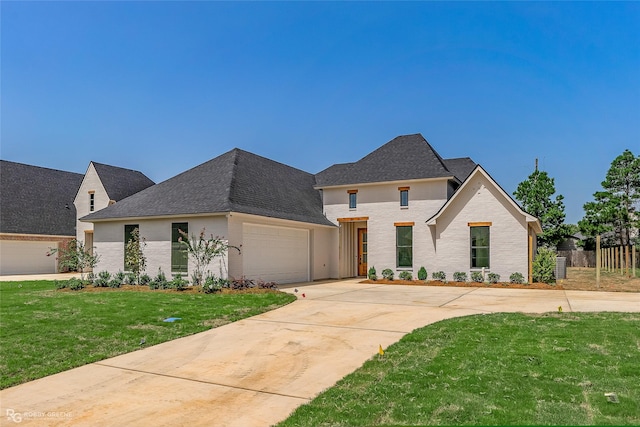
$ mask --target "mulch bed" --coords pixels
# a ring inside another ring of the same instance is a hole
[[[494,284],[471,282],[460,282],[450,281],[446,282],[430,280],[432,281],[408,280],[389,280],[381,279],[374,281],[366,279],[358,283],[373,284],[404,285],[419,286],[435,286],[458,287],[494,288],[523,289],[565,290],[561,284],[534,283],[528,284],[518,284],[506,282],[502,282]]]

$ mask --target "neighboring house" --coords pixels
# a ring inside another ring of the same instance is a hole
[[[422,265],[430,272],[443,270],[451,280],[454,272],[496,272],[506,281],[514,271],[530,276],[536,234],[541,232],[540,222],[526,212],[478,165],[468,158],[442,159],[420,134],[398,137],[356,162],[336,165],[314,175],[238,149],[233,150],[164,182],[150,187],[100,211],[79,219],[94,223],[94,244],[101,257],[97,270],[124,271],[124,246],[130,232],[137,227],[146,242],[147,272],[153,276],[159,268],[170,274],[190,274],[193,268],[178,240],[179,230],[198,235],[203,228],[209,234],[221,236],[231,245],[241,247],[241,253],[232,250],[211,269],[215,275],[270,280],[282,283],[366,275],[369,267],[375,266],[379,275],[386,267],[398,272],[408,270],[415,276]]]
[[[125,198],[154,185],[153,181],[138,171],[103,164],[91,161],[89,165],[75,196],[73,203],[77,212],[77,218],[83,217],[89,214],[100,210]],[[93,251],[93,227],[91,223],[77,221],[75,235],[77,240],[83,242],[87,249]]]
[[[46,256],[50,249],[58,249],[73,239],[75,235],[76,212],[73,201],[82,180],[83,174],[74,173],[0,160],[0,275],[47,273],[57,272],[56,256]]]

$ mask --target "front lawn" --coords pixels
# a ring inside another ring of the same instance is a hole
[[[486,425],[640,425],[640,313],[556,313],[541,315],[511,314],[478,315],[447,320],[416,330],[388,348],[383,356],[376,355],[356,371],[338,382],[336,386],[325,391],[308,404],[300,407],[280,427],[297,426]]]
[[[0,388],[5,388],[93,362],[202,331],[277,308],[296,300],[294,295],[277,292],[213,294],[189,293],[143,292],[112,290],[102,292],[83,292],[55,291],[54,281],[28,281],[24,282],[0,282]],[[175,316],[182,319],[171,323],[162,320]]]

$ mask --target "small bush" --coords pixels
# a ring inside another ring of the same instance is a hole
[[[123,283],[124,283],[126,275],[121,271],[119,271],[113,276],[112,280],[109,281],[108,286],[112,288],[120,288]]]
[[[399,273],[399,279],[404,280],[412,280],[413,278],[411,272],[407,271],[403,271]]]
[[[58,290],[67,288],[67,281],[62,281],[54,280],[55,288],[58,289]]]
[[[130,285],[136,285],[137,279],[136,274],[134,273],[130,272],[126,274],[124,279],[124,283]]]
[[[167,289],[169,285],[167,281],[166,276],[163,271],[159,268],[158,270],[158,274],[156,276],[149,284],[150,289],[156,290],[157,289]]]
[[[484,282],[484,278],[482,273],[478,271],[473,271],[475,272],[471,272],[471,281],[479,283],[483,283]]]
[[[488,273],[487,277],[489,282],[490,283],[495,284],[499,282],[500,280],[500,275],[496,273]]]
[[[96,278],[96,276],[93,272],[89,272],[87,276],[87,280],[89,283],[93,283]]]
[[[394,272],[390,269],[387,268],[382,271],[382,275],[385,280],[393,280],[394,278]]]
[[[176,274],[172,281],[170,282],[169,287],[176,290],[181,291],[186,289],[189,283],[189,281],[183,278],[181,274]]]
[[[465,272],[454,272],[453,277],[455,282],[466,282],[467,280],[467,273]]]
[[[252,289],[267,289],[276,290],[279,288],[275,282],[265,282],[261,280],[255,281],[242,277],[244,278],[239,279],[235,279],[231,281],[229,285],[230,289],[240,291]]]
[[[144,274],[140,276],[140,281],[139,285],[149,285],[152,279],[151,278],[148,274]]]
[[[419,270],[418,273],[418,279],[423,281],[426,280],[427,280],[428,276],[426,268],[422,266]]]
[[[94,288],[95,287],[106,287],[108,286],[111,279],[111,274],[107,271],[102,271],[100,272],[99,272],[93,283]]]
[[[83,281],[80,279],[76,278],[72,278],[67,281],[67,285],[66,287],[73,291],[81,290],[85,287]]]
[[[524,276],[520,273],[518,272],[516,272],[510,275],[510,283],[519,284],[523,284],[525,280],[524,281]]]
[[[373,266],[369,268],[368,273],[368,279],[374,281],[378,280],[377,279],[377,275],[376,270],[374,266]]]
[[[534,282],[541,282],[550,284],[555,282],[556,253],[551,249],[540,247],[536,257],[533,262],[533,270],[532,274]]]
[[[223,287],[229,287],[229,281],[227,280],[214,277],[216,276],[208,275],[205,279],[201,289],[205,293],[213,293],[220,292]]]
[[[432,272],[432,279],[435,280],[446,281],[446,273],[443,271]]]

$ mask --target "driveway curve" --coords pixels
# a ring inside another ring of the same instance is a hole
[[[561,305],[564,311],[640,311],[640,293],[621,293],[545,290],[404,286],[360,284],[356,279],[298,286],[298,292],[292,287],[283,291],[297,294],[298,300],[285,307],[201,333],[88,365],[0,391],[0,425],[75,426],[268,426],[284,419],[296,408],[356,369],[376,353],[380,345],[385,348],[416,328],[448,318],[480,313],[503,312],[556,312]]]

